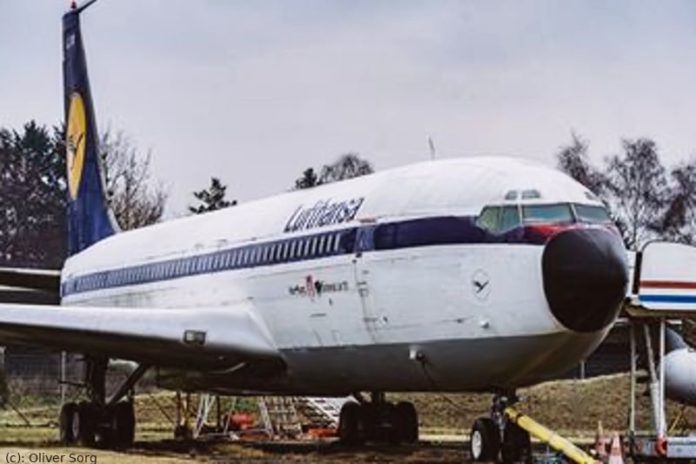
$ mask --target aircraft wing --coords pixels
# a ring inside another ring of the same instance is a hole
[[[0,267],[0,286],[17,287],[53,292],[58,293],[60,286],[60,270],[51,270],[24,268],[12,268]]]
[[[50,270],[23,268],[14,268],[0,267],[0,302],[7,303],[48,304],[58,305],[60,298],[59,289],[60,287],[60,271],[56,270]]]
[[[0,344],[23,344],[94,355],[101,355],[155,365],[207,370],[214,369],[235,369],[253,364],[279,367],[284,364],[262,322],[257,319],[249,308],[242,305],[216,308],[164,309],[80,306],[55,306],[16,304],[0,304]]]

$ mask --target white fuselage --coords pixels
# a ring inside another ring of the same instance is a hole
[[[193,388],[235,392],[279,392],[313,394],[341,394],[359,390],[411,391],[456,391],[507,388],[531,383],[566,371],[592,351],[607,332],[577,333],[564,328],[551,314],[544,293],[541,264],[543,245],[518,241],[492,243],[478,236],[472,222],[485,205],[559,203],[598,204],[583,187],[555,170],[509,158],[473,158],[424,163],[312,189],[293,192],[204,215],[181,219],[109,237],[68,260],[63,272],[63,305],[177,308],[221,308],[243,305],[250,307],[286,360],[287,370],[282,376],[264,377],[198,373],[188,376]],[[408,225],[398,230],[381,229],[379,240],[366,232],[384,224]],[[532,200],[504,198],[512,191],[540,193]],[[449,237],[462,219],[462,235]],[[196,366],[181,366],[182,371],[196,372]]]

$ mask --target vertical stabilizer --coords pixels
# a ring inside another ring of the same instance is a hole
[[[63,17],[63,55],[64,103],[66,130],[67,171],[68,189],[68,209],[67,213],[68,231],[68,251],[70,255],[80,252],[98,241],[115,233],[118,229],[108,206],[101,164],[98,153],[98,144],[99,140],[87,71],[86,60],[80,28],[80,13],[95,1],[93,0],[80,7],[74,5]]]

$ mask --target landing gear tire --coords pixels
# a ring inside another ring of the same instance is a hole
[[[135,417],[134,406],[131,401],[122,401],[114,405],[110,415],[111,445],[117,448],[128,448],[134,443],[135,431]]]
[[[364,443],[365,439],[365,418],[364,409],[361,404],[351,401],[343,405],[341,409],[339,423],[339,436],[342,443],[349,445],[358,445]]]
[[[174,437],[176,440],[187,441],[192,439],[193,433],[190,427],[185,425],[177,425],[174,430]]]
[[[470,436],[470,452],[472,460],[477,462],[488,461],[496,461],[500,450],[500,437],[498,428],[491,418],[479,418],[474,422]]]
[[[505,464],[520,463],[533,463],[531,441],[529,433],[512,422],[508,422],[505,426],[501,451],[502,462]]]
[[[59,418],[59,439],[62,444],[71,445],[75,443],[77,439],[73,432],[73,417],[77,408],[77,403],[67,402],[61,408]]]
[[[397,441],[412,444],[418,442],[418,421],[417,412],[414,405],[409,402],[400,402],[396,404],[394,411],[394,427],[397,437]]]
[[[95,438],[96,426],[98,418],[97,412],[95,407],[92,403],[86,402],[80,402],[73,411],[72,420],[72,435],[74,438],[75,442],[83,446],[92,447],[95,442]]]

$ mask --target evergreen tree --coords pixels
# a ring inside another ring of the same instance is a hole
[[[189,211],[195,214],[200,214],[236,205],[237,200],[229,201],[226,198],[226,192],[227,186],[221,183],[220,179],[212,176],[210,186],[206,189],[201,190],[193,193],[194,197],[199,201],[199,205],[189,206]]]
[[[59,268],[64,260],[66,251],[65,232],[66,226],[65,215],[66,203],[65,156],[64,131],[56,127],[51,131],[31,120],[20,132],[0,129],[0,220],[0,265],[6,266]]]
[[[303,172],[302,176],[295,181],[295,189],[302,189],[311,188],[319,185],[319,177],[311,166]]]

